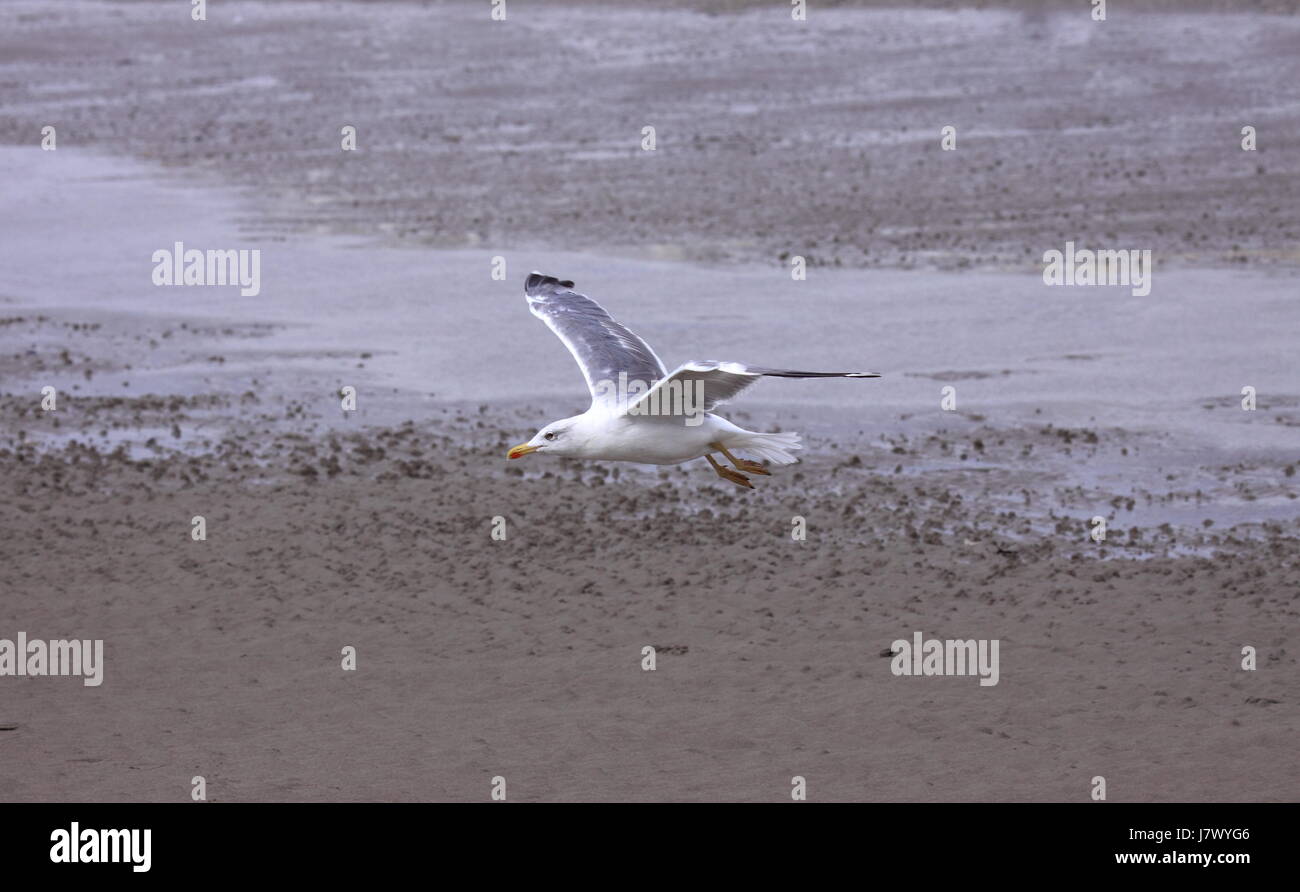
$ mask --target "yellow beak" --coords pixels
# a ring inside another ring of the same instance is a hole
[[[508,459],[517,459],[534,452],[538,451],[538,447],[525,443],[516,446],[510,449],[507,456]]]

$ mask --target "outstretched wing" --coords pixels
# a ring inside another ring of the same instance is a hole
[[[645,389],[664,377],[666,372],[659,358],[643,340],[613,319],[601,306],[587,297],[572,290],[574,283],[534,272],[526,280],[525,293],[531,312],[546,323],[569,349],[582,370],[593,400],[614,408],[620,373],[625,373],[627,382],[640,381]]]
[[[650,406],[656,406],[657,414],[679,414],[681,409],[669,409],[682,401],[680,394],[688,392],[686,398],[694,408],[699,408],[699,403],[693,399],[702,383],[703,391],[703,411],[710,411],[719,404],[731,399],[764,376],[795,378],[878,378],[879,374],[854,372],[817,372],[769,368],[724,361],[689,361],[661,380],[628,409],[629,414],[652,414],[646,410]]]

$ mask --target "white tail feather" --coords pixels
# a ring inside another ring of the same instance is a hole
[[[729,438],[726,444],[730,447],[746,451],[774,464],[789,464],[798,461],[789,451],[801,449],[800,434],[792,432],[766,433],[747,432]]]

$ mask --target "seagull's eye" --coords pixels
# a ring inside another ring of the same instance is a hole
[[[544,434],[544,439],[548,440],[548,441],[556,439],[556,433],[552,431]]]

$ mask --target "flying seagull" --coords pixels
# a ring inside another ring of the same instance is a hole
[[[741,428],[711,411],[764,376],[791,378],[874,378],[880,375],[854,372],[813,372],[749,366],[737,362],[691,360],[668,374],[659,358],[643,340],[613,319],[598,303],[573,290],[574,282],[534,272],[525,279],[525,295],[531,312],[549,326],[579,362],[593,400],[585,413],[547,424],[530,441],[511,448],[507,457],[514,460],[535,452],[567,457],[668,465],[705,457],[719,476],[739,486],[753,489],[747,474],[770,475],[760,462],[735,457],[730,450],[743,450],[776,465],[797,461],[790,451],[801,447],[797,432],[761,433]],[[725,467],[713,457],[719,452],[735,469]]]

